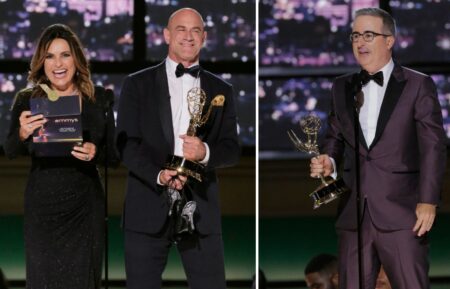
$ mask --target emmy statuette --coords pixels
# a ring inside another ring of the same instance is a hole
[[[191,234],[195,231],[194,219],[194,215],[197,205],[195,201],[191,200],[187,200],[187,195],[180,191],[168,187],[167,191],[169,203],[169,211],[168,216],[173,218],[173,241],[176,242],[183,238],[184,235]],[[187,132],[187,136],[196,136],[197,129],[206,123],[211,113],[213,107],[218,107],[223,106],[225,99],[224,95],[218,95],[213,98],[206,112],[202,115],[206,101],[206,93],[199,87],[194,87],[188,91],[187,98],[188,108],[190,120]],[[202,176],[204,172],[204,165],[196,161],[189,160],[181,156],[173,155],[169,155],[166,160],[165,169],[174,170],[180,175],[202,182]]]
[[[315,157],[319,156],[320,154],[318,147],[317,138],[321,125],[320,118],[314,115],[308,115],[300,120],[300,126],[307,139],[306,141],[301,141],[292,130],[288,130],[288,136],[298,150],[309,154]],[[338,198],[340,194],[350,189],[348,189],[342,179],[335,180],[331,178],[325,179],[324,175],[320,175],[321,185],[313,192],[308,195],[313,199],[313,208],[317,210],[321,205],[326,204]]]

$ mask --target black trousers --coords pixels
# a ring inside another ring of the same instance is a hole
[[[167,263],[168,256],[172,243],[169,237],[169,229],[160,235],[152,235],[144,233],[125,230],[125,260],[127,283],[127,289],[160,289],[162,285],[162,274]],[[200,236],[196,234],[189,236],[178,242],[176,246],[180,255],[190,289],[226,289],[224,263],[222,235],[221,234]]]

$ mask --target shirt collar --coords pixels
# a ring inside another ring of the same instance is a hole
[[[379,71],[382,71],[384,80],[383,86],[387,86],[389,79],[394,68],[394,63],[392,58],[390,58],[389,62]]]
[[[168,75],[172,77],[176,77],[175,73],[176,69],[176,68],[179,63],[178,63],[173,60],[168,56],[167,55],[166,62],[166,70],[171,73],[168,73]],[[196,61],[191,65],[187,68],[192,67],[196,65],[199,65],[199,61]]]

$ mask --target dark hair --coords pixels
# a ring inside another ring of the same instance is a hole
[[[312,258],[308,263],[304,271],[305,275],[316,272],[334,274],[338,272],[338,261],[336,256],[329,254],[321,254]]]
[[[49,81],[45,74],[44,67],[47,51],[53,40],[60,39],[67,41],[74,59],[74,62],[76,70],[73,80],[75,87],[79,90],[81,94],[93,100],[94,98],[94,86],[91,80],[88,61],[83,51],[83,48],[80,41],[76,35],[68,26],[61,24],[54,24],[47,27],[40,36],[36,49],[30,64],[30,69],[28,79],[31,82],[35,85],[43,83],[50,85]],[[41,89],[33,89],[33,96],[42,96],[46,94]]]
[[[393,35],[395,38],[396,32],[396,24],[394,19],[389,13],[384,10],[379,8],[372,7],[370,8],[364,8],[360,9],[355,12],[355,19],[359,16],[372,16],[377,17],[382,19],[383,27],[383,33]]]

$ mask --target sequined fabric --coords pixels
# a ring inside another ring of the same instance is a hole
[[[67,165],[63,167],[46,164],[44,160],[33,160],[33,167],[25,194],[25,219],[24,226],[26,254],[27,289],[89,289],[100,288],[101,271],[104,234],[103,225],[104,197],[100,181],[94,166]]]
[[[96,144],[97,151],[95,158],[88,162],[76,159],[72,156],[58,158],[44,157],[36,157],[33,153],[33,148],[31,140],[21,141],[19,137],[19,117],[22,112],[29,109],[30,90],[24,90],[18,93],[13,106],[10,127],[4,146],[5,154],[8,158],[15,158],[22,154],[31,154],[32,165],[25,193],[24,224],[24,234],[26,254],[26,289],[95,289],[100,288],[104,242],[104,193],[96,165],[104,164],[107,156],[109,166],[118,165],[118,159],[113,148],[114,124],[112,109],[108,106],[108,114],[104,113],[107,106],[106,91],[96,86],[96,98],[95,102],[84,99],[82,113],[83,141]]]

